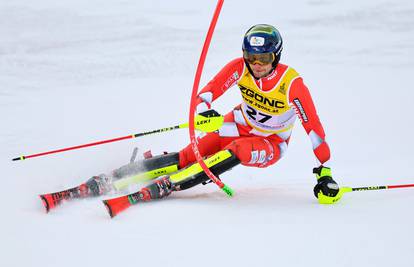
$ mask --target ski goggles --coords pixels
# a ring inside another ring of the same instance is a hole
[[[247,51],[243,51],[243,57],[246,61],[247,62],[252,65],[258,63],[256,64],[264,65],[271,64],[275,60],[275,56],[273,52],[256,54],[248,53]]]

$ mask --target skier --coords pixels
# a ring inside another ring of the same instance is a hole
[[[325,133],[314,106],[311,96],[300,75],[292,67],[279,63],[283,46],[282,36],[275,27],[265,24],[259,24],[250,28],[245,34],[242,45],[243,57],[232,60],[202,89],[197,98],[197,113],[207,116],[218,115],[212,108],[212,103],[234,85],[239,87],[243,102],[224,116],[224,122],[221,128],[198,139],[198,147],[201,154],[210,164],[210,169],[216,176],[240,164],[246,166],[265,168],[275,163],[285,154],[296,118],[298,116],[310,139],[319,166],[313,169],[317,179],[314,192],[320,203],[327,204],[336,203],[341,197],[338,184],[333,180],[329,166],[330,150],[325,138]],[[189,145],[179,152],[166,154],[131,163],[113,171],[110,175],[102,175],[91,178],[77,194],[86,194],[101,195],[113,189],[112,182],[139,173],[157,173],[161,176],[135,194],[135,202],[164,198],[175,191],[185,190],[201,183],[205,184],[210,181],[197,162],[190,144]]]

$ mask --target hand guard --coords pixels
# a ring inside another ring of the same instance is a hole
[[[313,173],[315,173],[317,177],[317,183],[314,188],[314,193],[315,197],[317,197],[320,204],[332,204],[338,201],[342,197],[343,193],[338,194],[340,191],[338,184],[332,179],[331,170],[330,168],[322,166],[313,169]]]
[[[215,110],[213,109],[209,109],[207,110],[199,113],[197,114],[208,118],[213,117],[219,117],[222,115],[220,114]]]
[[[195,120],[195,128],[200,131],[207,133],[208,132],[213,132],[219,130],[223,124],[225,118],[216,111],[212,109],[209,109],[196,115]]]

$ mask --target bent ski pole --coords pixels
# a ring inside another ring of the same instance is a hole
[[[108,143],[115,142],[123,140],[130,139],[142,136],[165,132],[189,127],[189,123],[185,123],[178,125],[174,126],[140,133],[132,134],[126,136],[105,140],[64,148],[45,152],[30,155],[26,155],[18,157],[12,159],[12,161],[16,161],[53,154],[64,152],[66,151],[79,149],[87,147],[95,146]],[[198,114],[195,120],[194,127],[198,130],[205,132],[211,132],[217,130],[222,126],[224,119],[222,115],[216,114],[214,116],[206,117]]]

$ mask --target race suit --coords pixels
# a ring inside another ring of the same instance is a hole
[[[302,78],[293,68],[279,63],[275,69],[267,76],[256,80],[249,71],[242,58],[237,58],[228,63],[198,94],[197,105],[198,109],[211,108],[211,104],[233,86],[238,85],[243,101],[224,117],[224,123],[218,132],[209,133],[198,140],[198,147],[202,156],[208,156],[225,149],[231,150],[245,166],[266,167],[275,163],[285,154],[296,118],[298,116],[311,141],[314,153],[319,163],[326,166],[330,158],[330,150],[325,138],[324,130],[318,116],[311,96],[308,89],[304,84]],[[197,161],[190,144],[179,152],[179,166],[183,168]]]

